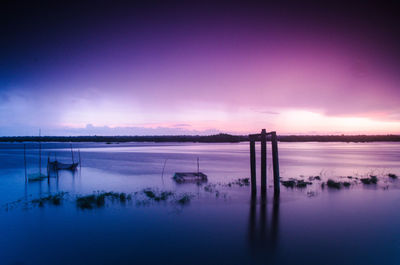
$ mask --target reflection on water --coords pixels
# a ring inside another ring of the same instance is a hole
[[[252,193],[250,203],[249,224],[248,235],[249,245],[252,251],[253,256],[257,259],[261,255],[268,253],[270,255],[269,259],[273,259],[275,251],[277,247],[278,242],[279,224],[279,202],[281,196],[275,195],[271,198],[272,200],[270,212],[268,212],[267,201],[267,197],[265,194],[261,194],[259,204],[259,210],[257,213],[257,195]],[[267,219],[268,215],[271,215],[270,219]]]
[[[20,144],[0,144],[0,235],[0,264],[244,264],[400,264],[400,212],[398,208],[400,201],[399,180],[380,181],[374,188],[356,185],[340,190],[321,188],[316,182],[305,189],[290,189],[281,187],[281,194],[279,198],[273,196],[273,189],[268,188],[267,195],[250,196],[250,186],[225,185],[249,175],[248,143],[232,144],[174,144],[130,143],[115,145],[78,143],[73,147],[81,149],[83,166],[75,172],[61,170],[58,177],[52,176],[48,181],[24,183],[23,152]],[[321,178],[374,173],[394,173],[400,175],[400,145],[396,143],[351,144],[341,143],[280,143],[280,165],[282,178],[321,175]],[[100,191],[108,191],[134,193],[150,187],[162,191],[170,191],[195,195],[189,204],[184,206],[166,202],[137,205],[135,201],[123,205],[110,203],[101,209],[81,210],[77,208],[74,197]],[[26,201],[58,192],[68,192],[68,196],[61,206],[47,205],[41,208],[26,209],[18,207],[5,211],[3,206],[7,203],[20,200]],[[200,169],[208,175],[208,183],[204,185],[188,184],[177,185],[171,178],[175,172],[197,170],[197,157],[200,157]],[[70,161],[69,144],[43,143],[43,154],[56,152],[59,161]],[[27,149],[29,172],[37,171],[37,149]],[[209,183],[219,192],[209,192],[204,189]],[[273,173],[268,172],[269,181]]]

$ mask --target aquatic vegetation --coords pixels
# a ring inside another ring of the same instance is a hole
[[[333,180],[332,179],[328,179],[327,183],[326,183],[329,188],[331,188],[340,189],[341,187],[341,183]]]
[[[156,197],[155,193],[153,191],[149,189],[145,190],[143,190],[143,192],[148,198],[152,199]]]
[[[372,184],[377,184],[378,180],[377,176],[374,176],[372,175],[368,178],[361,178],[360,180],[362,183],[367,185]]]
[[[298,180],[296,184],[296,187],[299,188],[304,188],[308,185],[312,185],[312,182],[308,182],[303,180]]]
[[[286,187],[291,188],[295,187],[296,183],[295,180],[285,180],[287,181],[281,180],[282,185]]]
[[[204,186],[204,191],[212,193],[217,191],[216,186],[216,184],[208,184]]]
[[[87,209],[100,208],[105,206],[106,201],[107,197],[113,201],[117,201],[123,204],[128,200],[132,200],[132,196],[130,195],[127,196],[125,193],[107,192],[98,192],[95,194],[88,195],[82,196],[78,196],[76,199],[76,204],[78,208],[83,209]]]
[[[65,198],[65,195],[69,193],[67,192],[61,192],[53,194],[49,194],[46,196],[30,200],[27,200],[27,198],[18,200],[13,202],[7,203],[4,205],[6,211],[22,205],[24,209],[28,209],[34,207],[44,207],[47,203],[47,205],[60,206]],[[33,195],[28,195],[31,196]]]
[[[176,200],[177,203],[181,205],[185,205],[189,203],[191,200],[193,196],[189,194],[184,194],[182,195],[178,198]]]
[[[396,174],[390,173],[389,172],[388,177],[392,179],[397,179],[398,177]]]
[[[378,180],[377,176],[371,176],[370,175],[371,183],[375,184],[379,181]]]
[[[250,184],[250,179],[248,178],[240,178],[232,182],[226,183],[228,184],[223,184],[223,186],[226,186],[231,187],[235,185],[237,185],[241,187],[244,186],[249,186]]]
[[[309,182],[302,179],[300,180],[292,179],[288,179],[290,180],[281,180],[282,185],[288,188],[293,188],[295,187],[300,188],[304,188],[308,185],[312,185],[312,182]]]
[[[349,182],[342,182],[342,185],[345,187],[350,187],[351,185],[351,183]]]
[[[189,203],[194,196],[195,195],[193,195],[189,193],[177,194],[171,191],[163,191],[155,190],[150,188],[146,188],[148,189],[145,189],[140,192],[136,192],[135,195],[139,196],[137,195],[143,194],[146,198],[143,200],[136,198],[137,205],[147,205],[151,202],[166,202],[174,204],[185,205]]]
[[[250,179],[248,178],[240,178],[234,182],[236,184],[240,186],[249,186],[250,184]]]
[[[360,179],[363,184],[371,184],[371,180],[368,178],[362,178]]]
[[[174,193],[170,191],[166,191],[158,192],[151,189],[146,189],[142,191],[147,197],[148,198],[157,202],[161,201],[165,201],[170,197],[174,195]]]
[[[321,179],[321,177],[319,176],[310,176],[309,179],[309,181],[312,181],[316,180],[320,181]]]
[[[30,203],[37,206],[42,207],[46,204],[50,204],[56,206],[62,205],[61,204],[61,203],[66,193],[67,192],[61,192],[59,193],[53,194],[49,194],[49,195],[45,197],[41,197],[36,199],[31,200]]]
[[[96,196],[94,195],[88,195],[86,196],[78,197],[76,200],[76,204],[78,208],[83,209],[92,209],[95,204],[96,204],[96,206],[98,201]],[[99,206],[101,206],[100,204]]]

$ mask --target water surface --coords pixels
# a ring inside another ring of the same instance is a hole
[[[400,175],[400,145],[396,143],[279,143],[280,171],[282,179],[322,176],[322,182],[330,178],[341,180],[348,176],[361,177],[373,174],[380,177],[377,185],[354,184],[350,188],[335,190],[320,187],[320,181],[304,189],[289,189],[281,186],[281,198],[273,198],[271,163],[268,159],[268,189],[266,198],[252,197],[248,186],[226,185],[240,178],[249,177],[249,143],[221,144],[179,143],[124,143],[119,144],[77,143],[72,146],[81,152],[82,166],[74,173],[64,171],[47,181],[25,184],[24,175],[23,144],[4,144],[0,145],[0,237],[0,264],[238,264],[317,264],[400,264],[400,210],[400,191],[398,183],[386,177],[387,172]],[[183,206],[172,202],[153,203],[137,205],[134,200],[125,204],[108,202],[103,209],[82,210],[76,207],[75,197],[99,191],[109,191],[133,193],[147,188],[172,191],[178,194],[187,193],[193,196],[189,204]],[[208,182],[220,193],[204,191],[204,185],[174,183],[172,177],[175,172],[197,171],[197,157],[200,161],[200,170],[209,176]],[[42,172],[46,171],[47,155],[67,163],[72,159],[68,143],[42,143]],[[68,193],[61,206],[25,207],[23,202],[63,191]],[[38,172],[38,143],[26,143],[28,173]],[[78,160],[78,153],[74,152],[74,159]]]

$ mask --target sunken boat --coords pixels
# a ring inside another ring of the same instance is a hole
[[[190,172],[178,172],[174,174],[173,179],[178,183],[184,183],[189,182],[187,183],[194,182],[206,182],[207,180],[207,175],[201,172],[194,172],[196,173]]]

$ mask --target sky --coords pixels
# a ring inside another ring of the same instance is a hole
[[[399,10],[393,2],[341,1],[273,1],[278,3],[239,1],[194,1],[98,1],[94,2],[76,1],[5,1],[0,10],[0,136],[14,136],[37,135],[40,127],[43,135],[162,135],[232,133],[243,134],[258,132],[262,128],[276,131],[280,134],[400,134],[400,27]]]

